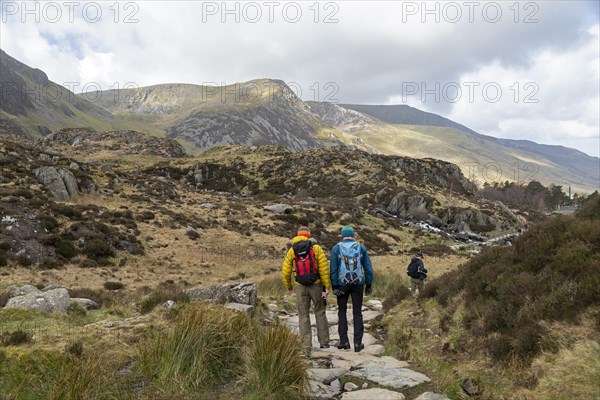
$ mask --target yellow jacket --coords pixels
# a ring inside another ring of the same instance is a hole
[[[329,264],[326,255],[320,246],[314,243],[313,248],[315,256],[315,260],[317,264],[317,268],[320,278],[313,285],[320,285],[324,286],[328,289],[330,289],[330,277]],[[287,253],[282,268],[282,279],[285,286],[288,290],[292,288],[292,281],[291,277],[293,272],[294,262],[294,253],[293,248],[290,248]],[[292,239],[292,244],[311,239],[309,239],[303,236],[297,236]],[[294,281],[295,285],[300,285],[300,284]]]

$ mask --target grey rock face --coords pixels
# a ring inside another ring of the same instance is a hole
[[[100,307],[97,303],[90,299],[84,298],[71,298],[69,303],[75,303],[87,310],[97,309],[101,308]]]
[[[7,303],[5,308],[13,308],[30,310],[48,313],[58,312],[59,313],[66,313],[70,302],[69,292],[65,288],[60,288],[45,292],[31,293],[11,298]]]
[[[36,179],[43,184],[46,189],[50,191],[57,200],[67,200],[76,197],[78,193],[77,181],[71,171],[63,169],[58,169],[52,166],[44,166],[38,168],[33,171]]]
[[[255,306],[257,302],[257,291],[256,284],[251,282],[243,282],[239,283],[229,283],[207,287],[194,288],[189,290],[186,292],[192,301],[197,300],[202,300],[223,303],[237,303]]]
[[[19,287],[15,286],[9,286],[6,290],[6,292],[10,293],[12,297],[21,296],[33,293],[38,293],[41,291],[35,287],[31,285],[24,285]]]

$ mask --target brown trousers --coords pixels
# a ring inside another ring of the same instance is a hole
[[[314,310],[316,321],[318,342],[322,345],[329,344],[329,327],[325,312],[326,306],[324,301],[321,296],[322,292],[322,285],[303,286],[295,285],[294,290],[296,294],[299,319],[299,328],[303,346],[308,350],[312,348],[312,333],[310,317],[310,309],[311,301],[314,305]]]

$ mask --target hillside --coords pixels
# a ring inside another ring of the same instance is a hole
[[[430,366],[438,371],[437,378],[447,381],[446,393],[466,390],[483,399],[590,399],[598,397],[600,321],[600,300],[599,239],[600,199],[597,194],[591,196],[575,216],[554,216],[534,226],[509,247],[487,249],[457,269],[431,281],[419,296],[421,303],[397,302],[394,315],[386,323],[390,331],[390,341],[395,344],[396,354]],[[405,343],[406,336],[412,338],[411,343]]]
[[[164,129],[168,138],[183,139],[194,144],[198,150],[206,150],[214,146],[225,145],[280,145],[295,151],[323,147],[313,135],[322,124],[304,103],[282,81],[262,79],[222,87],[176,84],[166,84],[134,89],[120,90],[118,94],[113,91],[92,94],[101,98],[99,105],[124,118],[131,116],[157,125]]]
[[[9,56],[5,51],[0,50],[0,85],[2,85],[2,100],[0,104],[0,131],[15,133],[22,135],[38,136],[45,135],[53,131],[65,128],[90,128],[100,130],[123,129],[137,129],[148,130],[148,126],[138,123],[120,120],[104,109],[76,95],[66,88],[51,81],[42,70],[30,67]]]
[[[422,111],[406,105],[356,105],[342,104],[342,108],[359,112],[396,127],[413,131],[441,140],[441,143],[432,143],[432,147],[443,147],[439,149],[428,148],[422,151],[433,156],[462,165],[466,163],[479,162],[481,166],[491,162],[500,166],[504,173],[502,179],[515,180],[516,175],[515,164],[521,165],[522,170],[519,175],[526,182],[534,171],[538,179],[547,184],[553,183],[564,186],[570,185],[585,192],[592,192],[600,187],[600,158],[589,156],[577,150],[555,145],[546,145],[524,140],[501,139],[480,134],[460,124],[438,115]],[[382,151],[389,151],[395,154],[402,154],[404,142],[396,145],[391,144],[387,147],[374,146]],[[524,164],[535,163],[540,168],[523,169]],[[466,151],[459,155],[455,153],[456,146]],[[480,157],[480,150],[489,152]],[[484,182],[483,176],[479,176],[476,180]],[[366,144],[371,143],[363,138]],[[423,138],[426,144],[428,138]],[[445,157],[444,152],[448,153]]]
[[[269,145],[282,146],[295,152],[344,144],[376,154],[391,154],[417,158],[435,158],[457,164],[465,175],[476,182],[513,180],[527,182],[535,178],[545,184],[571,185],[576,192],[592,192],[600,186],[599,159],[565,147],[540,145],[532,142],[498,139],[478,134],[470,129],[440,116],[405,106],[338,105],[301,101],[282,80],[260,79],[221,87],[186,84],[163,84],[133,89],[108,90],[77,95],[49,80],[43,71],[29,67],[2,52],[0,56],[2,86],[8,88],[33,88],[35,92],[6,90],[0,109],[0,131],[39,137],[64,128],[84,128],[99,131],[138,131],[177,140],[188,153],[194,154],[220,145]],[[50,93],[61,93],[57,100]],[[93,104],[85,99],[94,99]]]

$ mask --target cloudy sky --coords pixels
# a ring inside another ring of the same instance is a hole
[[[122,87],[132,83],[139,86],[174,82],[231,84],[262,77],[283,79],[305,100],[336,101],[342,103],[384,104],[406,104],[443,115],[482,133],[505,138],[528,139],[541,143],[566,145],[598,157],[600,150],[600,49],[599,6],[597,1],[504,1],[490,2],[468,1],[349,1],[295,2],[273,1],[241,2],[164,1],[110,2],[18,2],[1,0],[0,47],[10,55],[31,66],[44,70],[53,81],[63,84],[77,82],[79,91]]]

